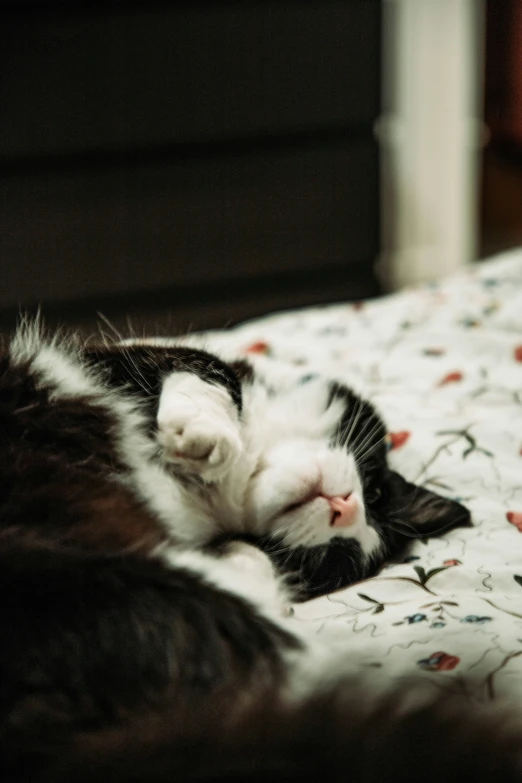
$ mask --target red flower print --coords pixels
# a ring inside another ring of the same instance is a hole
[[[460,662],[459,657],[442,653],[440,656],[437,668],[437,671],[449,671],[454,669]]]
[[[396,449],[402,446],[407,442],[410,437],[411,433],[408,431],[400,431],[396,432],[388,433],[387,439],[389,444],[389,449]]]
[[[522,345],[518,345],[514,350],[514,357],[515,361],[520,362],[522,362]]]
[[[264,341],[259,341],[252,344],[245,349],[245,353],[262,354],[270,354],[270,347],[268,343]]]
[[[510,511],[506,513],[506,517],[509,523],[513,524],[518,530],[518,531],[522,533],[522,512],[516,512]]]
[[[447,374],[438,384],[438,386],[443,386],[447,384],[461,381],[463,378],[462,372],[458,371],[454,371]]]
[[[462,565],[461,561],[457,559],[449,559],[444,561],[443,560],[443,565],[448,567]]]
[[[417,661],[417,664],[423,669],[429,671],[449,671],[454,669],[460,663],[460,659],[456,656],[447,654],[447,653],[441,651],[432,654],[427,658]]]

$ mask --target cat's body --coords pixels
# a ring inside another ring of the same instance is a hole
[[[291,402],[256,383],[249,366],[228,364],[201,351],[186,348],[149,352],[140,349],[88,350],[70,343],[42,339],[37,328],[22,329],[0,356],[0,774],[5,779],[32,779],[51,762],[118,727],[139,724],[143,715],[170,715],[180,706],[214,704],[224,691],[229,716],[266,694],[293,701],[314,690],[323,676],[336,677],[331,658],[327,673],[319,653],[287,612],[289,593],[270,561],[257,549],[230,539],[250,537],[297,573],[304,594],[324,592],[323,576],[337,585],[353,581],[410,537],[413,527],[427,532],[468,520],[464,507],[410,485],[386,467],[382,423],[368,403],[360,402],[344,387],[313,379],[288,390]],[[369,436],[356,471],[348,434],[358,423]],[[313,525],[307,547],[294,528],[303,510]],[[287,447],[305,461],[294,475]],[[406,520],[406,539],[387,519]],[[208,552],[210,546],[226,538],[225,554]],[[278,486],[271,502],[270,487],[284,481],[288,470],[292,487]],[[277,548],[292,545],[296,560]]]

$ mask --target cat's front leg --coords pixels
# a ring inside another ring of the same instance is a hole
[[[157,440],[163,450],[164,459],[182,473],[196,475],[210,483],[218,482],[227,476],[240,457],[242,449],[238,408],[226,389],[222,386],[207,382],[190,372],[177,372],[167,376],[163,383],[157,416]]]

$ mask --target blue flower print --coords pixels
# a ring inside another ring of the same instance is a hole
[[[481,625],[491,621],[494,618],[487,616],[468,615],[460,620],[461,623],[479,624]]]
[[[407,620],[408,624],[412,624],[416,623],[421,622],[427,619],[426,615],[424,614],[418,613],[411,616],[406,617],[405,619]]]

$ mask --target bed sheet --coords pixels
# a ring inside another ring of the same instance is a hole
[[[424,542],[415,541],[401,560],[387,563],[375,577],[338,592],[294,607],[297,620],[313,625],[319,635],[333,629],[346,634],[347,665],[357,672],[363,667],[389,682],[421,672],[435,688],[461,691],[479,702],[497,697],[522,698],[522,249],[472,267],[455,277],[375,300],[286,312],[248,323],[231,331],[205,335],[210,346],[255,357],[282,378],[288,373],[317,371],[351,384],[374,401],[384,416],[390,432],[390,464],[409,479],[462,502],[472,511],[473,528],[456,530]]]

